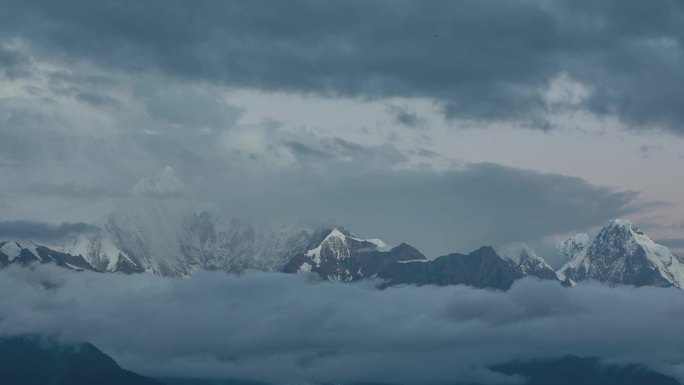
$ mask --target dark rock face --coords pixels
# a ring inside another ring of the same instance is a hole
[[[526,379],[525,385],[580,385],[679,385],[678,381],[671,377],[652,371],[641,365],[627,365],[623,366],[613,365],[602,365],[599,359],[593,358],[581,358],[574,356],[567,356],[557,360],[550,360],[521,363],[510,363],[493,367],[494,371],[506,374],[520,376]]]
[[[0,339],[0,382],[4,385],[91,385],[95,384],[104,385],[160,385],[160,383],[121,368],[115,361],[90,344],[83,344],[63,346],[52,340],[33,336],[24,336]]]
[[[630,227],[610,226],[603,229],[589,246],[587,250],[587,256],[592,262],[592,267],[589,272],[589,277],[620,284],[641,286],[645,285],[660,286],[672,286],[655,270],[650,268],[651,266],[647,258],[645,250],[634,242],[631,232],[633,231],[639,235],[644,235],[637,227]]]
[[[35,263],[53,263],[59,266],[74,270],[82,270],[97,271],[94,267],[89,264],[83,257],[55,251],[44,246],[31,244],[31,248],[25,247],[18,243],[13,241],[4,241],[0,243],[0,267],[16,264],[26,266]]]
[[[560,275],[564,276],[576,282],[587,280],[594,280],[614,285],[652,286],[665,287],[676,286],[681,288],[684,281],[684,264],[665,247],[657,244],[651,240],[637,227],[629,221],[615,220],[602,228],[595,238],[582,249],[576,250],[572,259],[559,270]]]
[[[509,289],[515,280],[524,277],[521,273],[509,263],[498,256],[492,247],[483,247],[471,253],[466,255],[456,253],[442,256],[430,261],[398,263],[393,264],[379,274],[377,276],[386,280],[386,286],[402,284],[428,285],[429,284],[441,286],[463,284],[481,288],[491,288],[503,290]]]
[[[523,243],[513,243],[500,248],[497,253],[515,269],[524,276],[532,276],[544,280],[560,280],[552,267],[542,258],[537,255],[533,250]]]
[[[321,278],[334,281],[349,282],[375,277],[391,265],[400,261],[425,260],[425,256],[417,250],[409,245],[404,243],[388,251],[379,251],[378,245],[369,241],[356,238],[343,229],[334,229],[325,232],[320,242],[307,252],[296,254],[282,271],[286,273],[312,272],[318,274]]]
[[[24,242],[20,243],[12,241],[4,241],[0,243],[0,268],[14,264],[24,266],[34,264],[51,263],[70,270],[81,271],[106,272],[93,266],[80,255],[74,255],[57,251],[44,246],[34,244],[30,242]],[[142,273],[145,272],[144,268],[130,259],[120,255],[115,267],[108,272],[118,272],[126,274]],[[24,248],[24,244],[29,245]],[[4,248],[6,244],[8,247]]]
[[[313,272],[328,281],[351,282],[374,278],[385,280],[384,287],[397,284],[434,285],[447,285],[464,284],[483,288],[508,289],[516,279],[526,276],[535,276],[541,279],[558,280],[558,277],[543,259],[528,251],[501,258],[491,247],[484,247],[467,255],[455,253],[429,260],[418,250],[405,243],[388,250],[382,241],[360,239],[343,229],[337,228],[330,230],[319,230],[312,233],[303,232],[284,238],[281,242],[278,253],[294,252],[293,257],[284,259],[282,272],[289,273]],[[113,266],[103,264],[99,270],[81,256],[60,252],[28,242],[23,245],[16,242],[0,242],[0,267],[12,264],[27,265],[37,263],[52,263],[71,270],[103,272],[118,272],[126,274],[153,272],[164,275],[177,276],[178,272],[164,270],[166,265],[159,265],[156,271],[121,253]],[[201,264],[185,266],[201,270],[225,270],[226,266],[219,251],[206,250],[199,254],[204,259]],[[244,246],[254,237],[253,227],[241,227],[239,234],[222,240],[229,243],[223,249],[235,250],[233,243]],[[211,223],[198,217],[196,223],[199,229],[212,229]],[[212,231],[202,232],[201,242],[209,242],[214,236]],[[251,265],[233,261],[230,265],[236,268],[236,273]],[[244,250],[244,255],[254,255],[253,251]]]
[[[144,268],[133,261],[124,257],[120,257],[113,271],[111,272],[120,272],[126,274],[134,274],[141,273],[145,272]]]
[[[455,253],[429,260],[415,248],[404,243],[387,251],[380,251],[377,242],[357,238],[343,229],[334,229],[326,232],[321,241],[310,249],[293,257],[282,271],[286,273],[315,273],[325,280],[344,282],[351,282],[373,278],[384,280],[380,287],[404,284],[423,285],[451,285],[464,284],[480,288],[509,289],[515,280],[529,275],[544,279],[559,281],[555,272],[540,257],[527,253],[518,255],[513,259],[503,259],[490,247],[483,247],[467,255]]]
[[[36,249],[41,258],[45,262],[49,262],[51,261],[62,267],[69,267],[73,269],[78,269],[96,271],[82,256],[76,256],[69,254],[57,252],[46,247],[42,246],[38,246]]]

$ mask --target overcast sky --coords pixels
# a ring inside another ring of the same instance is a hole
[[[50,231],[71,231],[101,219],[100,204],[126,193],[138,180],[171,165],[185,182],[188,195],[240,216],[296,217],[341,223],[359,236],[383,238],[390,243],[410,242],[431,256],[516,241],[556,240],[574,232],[590,230],[617,216],[633,219],[649,234],[684,252],[684,4],[680,1],[594,0],[388,1],[108,1],[0,0],[0,223],[3,234],[27,232],[33,222]]]

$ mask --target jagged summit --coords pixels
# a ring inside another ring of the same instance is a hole
[[[524,276],[532,275],[542,279],[558,279],[554,270],[542,257],[538,256],[534,250],[526,244],[518,242],[519,243],[513,243],[499,247],[496,251],[502,258],[506,260]]]
[[[0,241],[0,267],[8,265],[28,265],[36,263],[53,263],[65,268],[78,271],[85,270],[98,271],[82,257],[56,251],[44,246],[38,245],[30,241],[24,241],[20,242],[14,241]]]
[[[502,290],[506,290],[510,288],[514,281],[525,276],[512,263],[500,257],[492,247],[484,246],[468,254],[454,253],[438,257],[434,260],[422,261],[410,261],[391,264],[377,275],[386,282],[384,286],[408,284],[413,285],[438,285],[438,286],[463,284],[481,288],[490,288]]]
[[[150,273],[168,276],[186,276],[202,270],[219,270],[229,272],[242,272],[248,269],[294,273],[314,273],[327,280],[347,282],[379,277],[393,284],[467,284],[480,287],[508,288],[515,279],[527,276],[560,281],[567,285],[588,279],[614,284],[684,287],[684,263],[666,247],[655,243],[630,220],[613,220],[606,224],[592,240],[584,233],[575,236],[559,245],[559,252],[569,260],[557,273],[525,243],[515,243],[497,248],[483,247],[469,254],[454,253],[429,260],[419,251],[406,243],[390,248],[380,239],[361,239],[342,227],[311,228],[296,222],[261,222],[221,216],[207,211],[199,211],[180,205],[177,199],[153,199],[128,196],[127,200],[110,213],[103,224],[56,244],[39,245],[29,241],[0,240],[0,266],[39,263],[53,263],[75,270],[90,270],[102,272]]]
[[[632,228],[637,228],[635,224],[630,220],[618,218],[612,220],[608,223],[607,227],[619,227],[631,229]]]
[[[564,260],[568,261],[572,259],[580,252],[586,248],[590,242],[589,236],[585,233],[579,233],[558,245],[557,250],[560,256],[564,257]]]
[[[160,173],[154,176],[141,179],[131,190],[132,193],[137,194],[167,195],[180,193],[185,187],[184,183],[180,179],[173,168],[167,165]]]
[[[339,226],[328,230],[320,232],[320,241],[307,251],[293,256],[289,263],[285,266],[284,271],[291,273],[315,272],[325,279],[346,282],[367,278],[377,273],[378,267],[389,255],[394,256],[391,250],[387,252],[382,252],[388,245],[377,239],[360,239]],[[403,247],[395,252],[405,255]]]
[[[575,252],[571,259],[558,271],[560,278],[566,277],[575,282],[586,280],[595,280],[612,284],[623,284],[639,286],[673,286],[681,288],[684,286],[684,265],[681,260],[671,253],[667,247],[655,243],[646,235],[631,221],[620,219],[611,221],[602,228],[593,240]]]
[[[496,251],[500,256],[511,261],[516,264],[520,264],[522,262],[527,259],[534,259],[544,263],[546,262],[542,258],[538,257],[535,251],[525,243],[521,242],[515,242],[509,244],[498,247]]]

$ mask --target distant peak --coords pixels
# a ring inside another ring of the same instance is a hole
[[[617,218],[610,221],[609,224],[617,226],[628,226],[630,227],[634,225],[634,224],[632,221],[624,219]]]
[[[342,227],[335,227],[330,230],[329,237],[345,238],[346,237],[353,237],[353,235]]]
[[[416,248],[404,242],[401,242],[400,244],[390,249],[393,250],[405,250],[418,251]]]
[[[588,244],[590,240],[588,234],[584,233],[579,233],[574,236],[568,239],[566,242],[572,242],[580,244]]]
[[[525,243],[521,242],[516,242],[501,246],[496,249],[497,254],[503,258],[510,260],[518,264],[520,264],[523,259],[538,259],[536,252]]]
[[[627,232],[631,232],[640,235],[645,235],[632,221],[623,219],[612,219],[607,225],[603,227],[601,231],[610,231],[615,229]]]
[[[338,226],[332,228],[324,239],[324,242],[331,238],[336,238],[344,241],[349,239],[350,240],[369,243],[374,245],[377,250],[383,251],[388,250],[389,246],[385,242],[380,239],[375,238],[373,239],[362,239],[357,237],[353,234],[347,230],[342,227]]]
[[[638,286],[648,285],[684,287],[684,266],[681,260],[672,254],[668,248],[653,241],[631,221],[622,219],[615,219],[606,224],[589,244],[581,249],[573,249],[568,245],[569,254],[573,256],[561,269],[560,273],[574,281],[587,280],[596,280],[618,284],[626,284]]]
[[[557,248],[558,253],[566,260],[570,260],[577,256],[581,252],[589,246],[590,240],[589,236],[585,233],[579,233],[563,242],[558,245]]]
[[[493,247],[489,246],[482,246],[470,254],[476,254],[474,253],[481,254],[486,254],[499,256],[498,255]]]
[[[179,193],[185,186],[178,176],[173,168],[167,165],[161,172],[154,176],[141,179],[130,191],[137,194],[144,194],[163,195]]]
[[[624,219],[613,219],[605,226],[608,227],[617,227],[629,229],[636,227],[634,223],[632,221]]]

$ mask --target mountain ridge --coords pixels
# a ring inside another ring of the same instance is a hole
[[[462,284],[506,291],[516,280],[529,276],[570,285],[589,280],[615,285],[653,286],[682,288],[684,283],[684,263],[664,246],[656,244],[632,222],[618,219],[607,223],[592,240],[585,233],[573,237],[559,245],[558,253],[571,259],[556,271],[532,249],[523,243],[511,244],[497,249],[484,247],[467,254],[453,253],[430,259],[405,242],[391,248],[379,239],[361,239],[342,227],[307,229],[290,224],[285,226],[259,224],[234,218],[222,219],[208,212],[183,211],[169,214],[176,222],[159,212],[151,222],[132,213],[134,220],[111,219],[108,230],[99,229],[59,248],[54,248],[27,241],[0,241],[0,266],[15,264],[50,263],[73,270],[109,273],[149,273],[167,276],[185,276],[201,270],[218,270],[230,273],[241,273],[250,269],[275,272],[316,274],[323,280],[346,282],[374,279],[384,281],[382,287],[405,284],[416,285],[449,285]],[[157,235],[145,236],[144,226],[154,226],[161,221],[168,226]],[[155,248],[157,244],[165,245],[159,250]],[[128,212],[115,217],[128,217]],[[161,209],[152,207],[152,213]]]
[[[569,279],[576,283],[587,280],[594,280],[610,284],[641,286],[675,287],[684,288],[684,263],[667,248],[654,242],[632,222],[627,220],[617,219],[611,221],[602,228],[593,240],[574,246],[570,259],[557,271],[560,277]]]
[[[161,383],[121,368],[116,362],[90,343],[68,344],[63,344],[52,338],[35,335],[25,335],[10,337],[0,337],[0,380],[3,385],[90,385],[94,384],[107,385],[162,385]]]

